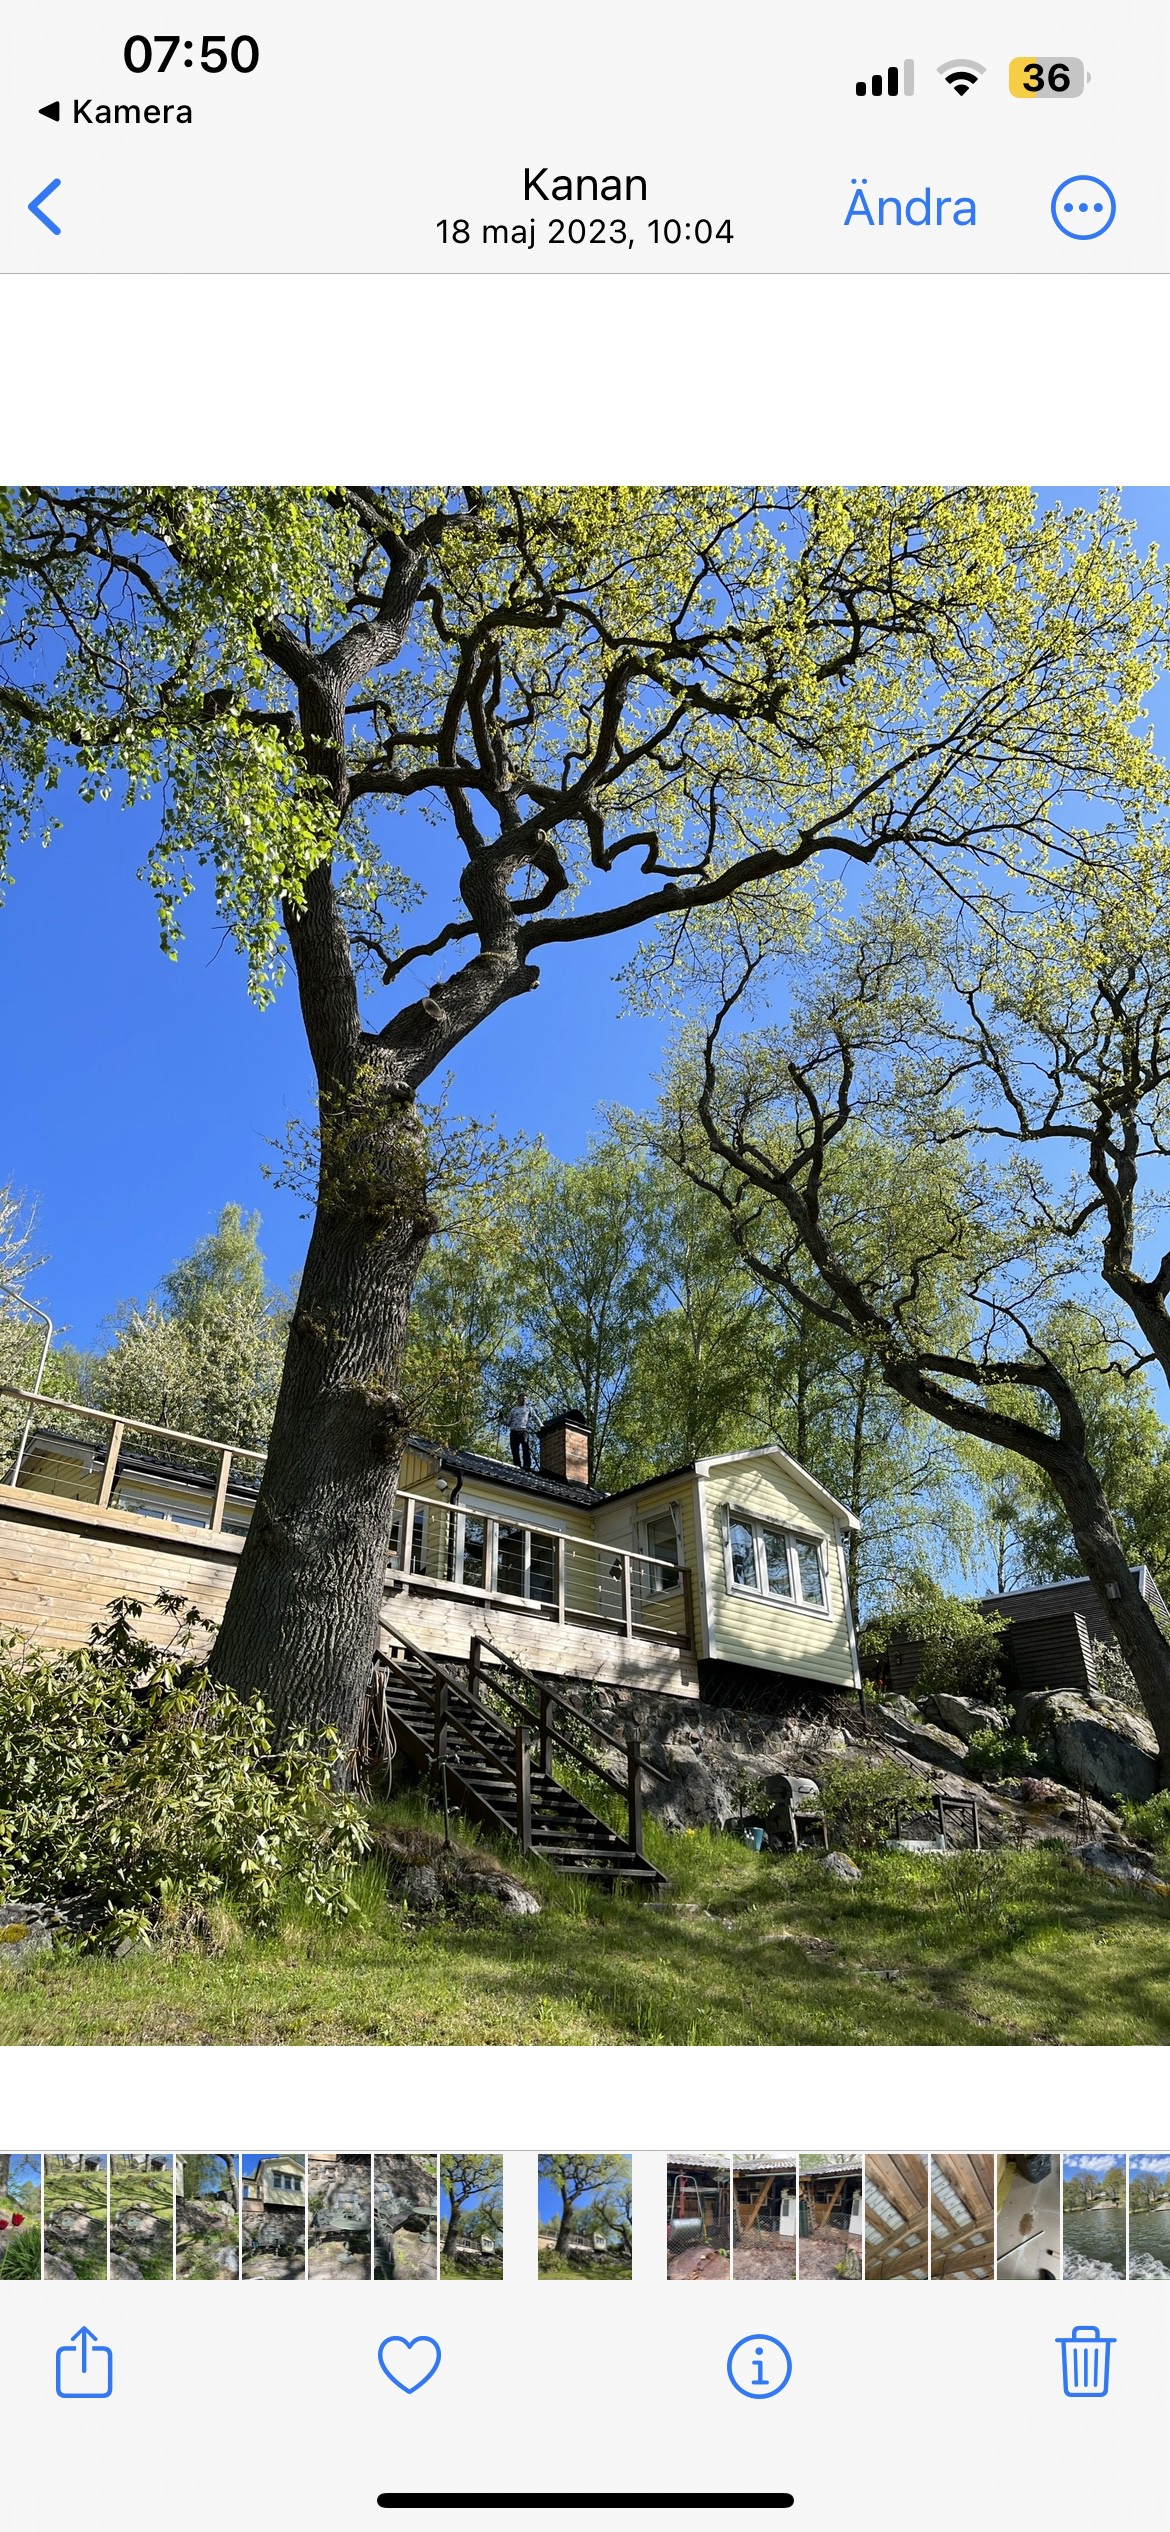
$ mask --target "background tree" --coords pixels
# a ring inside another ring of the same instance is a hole
[[[90,1366],[83,1390],[88,1401],[119,1415],[260,1449],[267,1443],[280,1382],[289,1322],[289,1302],[269,1286],[258,1241],[259,1215],[245,1217],[237,1205],[222,1209],[216,1228],[163,1278],[159,1296],[141,1305],[128,1302],[116,1313],[114,1342]]]
[[[1044,1342],[1064,1290],[1066,1262],[1061,1231],[1017,1169],[991,1170],[960,1104],[945,1102],[938,1077],[924,1077],[904,1053],[918,1007],[917,949],[871,905],[846,928],[838,957],[822,965],[806,1005],[793,1011],[788,1029],[742,1036],[720,1061],[721,1039],[758,963],[749,952],[705,1037],[697,1086],[698,1117],[713,1168],[705,1177],[724,1203],[743,1252],[760,1276],[805,1301],[835,1329],[863,1337],[890,1389],[950,1430],[1017,1457],[1041,1472],[1061,1505],[1084,1570],[1100,1594],[1158,1741],[1163,1776],[1170,1782],[1170,1649],[1132,1573],[1089,1442],[1077,1375],[1068,1365],[1068,1317],[1059,1318],[1060,1346]],[[1128,1358],[1113,1359],[1108,1328],[1095,1322],[1099,1372],[1120,1378]],[[681,1164],[704,1177],[681,1112],[677,1128]]]
[[[43,1326],[22,1304],[27,1293],[31,1300],[30,1280],[45,1261],[34,1253],[34,1220],[32,1208],[10,1184],[0,1186],[0,1384],[30,1388],[38,1367],[45,1331]],[[14,1452],[26,1414],[18,1402],[0,1397],[0,1458]]]
[[[1067,520],[1017,491],[554,491],[347,488],[322,491],[27,491],[6,503],[7,628],[0,668],[0,832],[41,831],[43,794],[67,775],[92,797],[116,784],[162,802],[150,870],[170,951],[196,866],[211,865],[219,908],[265,993],[287,943],[319,1089],[321,1145],[316,1214],[290,1333],[264,1478],[213,1659],[219,1676],[265,1696],[280,1728],[326,1720],[352,1733],[373,1657],[399,1455],[409,1419],[401,1385],[410,1296],[437,1217],[417,1093],[471,1031],[536,984],[547,953],[690,919],[755,889],[777,934],[798,921],[799,874],[821,858],[864,866],[888,855],[961,865],[1046,850],[1064,789],[1141,807],[1157,773],[1132,724],[1164,654],[1157,569],[1136,556],[1115,504]],[[412,893],[382,855],[371,812],[410,803],[437,819],[438,929],[403,946],[396,923]],[[358,995],[367,970],[391,998],[368,1025]],[[635,851],[641,880],[618,877]]]

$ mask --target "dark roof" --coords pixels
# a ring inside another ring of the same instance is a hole
[[[588,1485],[564,1480],[535,1470],[527,1471],[511,1462],[468,1451],[447,1449],[422,1437],[410,1436],[408,1446],[436,1458],[443,1469],[462,1476],[477,1477],[517,1492],[586,1509],[596,1508],[611,1499],[604,1492]]]
[[[1077,1576],[997,1594],[982,1595],[977,1604],[984,1615],[998,1614],[1021,1622],[1067,1611],[1081,1611],[1088,1619],[1104,1617],[1110,1624],[1108,1606],[1102,1603],[1094,1585],[1087,1577]],[[1144,1563],[1130,1569],[1144,1599],[1164,1621],[1170,1622],[1170,1614],[1148,1565]]]

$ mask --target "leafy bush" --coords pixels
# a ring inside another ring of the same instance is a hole
[[[1163,1789],[1140,1805],[1122,1800],[1117,1805],[1126,1833],[1137,1843],[1148,1846],[1160,1853],[1170,1853],[1170,1790]]]
[[[895,1759],[884,1759],[872,1764],[856,1759],[835,1759],[823,1771],[821,1781],[822,1804],[827,1818],[846,1846],[865,1849],[879,1845],[890,1832],[895,1804],[922,1806],[926,1799],[921,1776]]]
[[[301,1733],[276,1752],[265,1707],[213,1682],[184,1658],[197,1613],[164,1594],[158,1604],[177,1621],[173,1643],[162,1652],[134,1632],[141,1604],[118,1601],[87,1649],[53,1654],[10,1641],[0,1646],[0,1891],[5,1899],[60,1912],[69,1931],[86,1948],[104,1948],[164,1927],[199,1932],[208,1909],[226,1904],[258,1931],[272,1924],[291,1885],[304,1905],[328,1917],[348,1912],[348,1877],[370,1839],[360,1807],[333,1789],[341,1755],[334,1736]]]
[[[1098,1691],[1113,1701],[1142,1714],[1146,1711],[1130,1667],[1117,1643],[1099,1640],[1094,1647]]]
[[[881,1659],[897,1641],[921,1645],[924,1655],[915,1684],[915,1696],[922,1699],[942,1691],[997,1705],[1005,1701],[1001,1667],[1001,1641],[1008,1623],[1004,1617],[985,1617],[974,1603],[948,1594],[924,1572],[917,1571],[909,1577],[889,1609],[868,1620],[862,1631],[862,1652]]]
[[[971,1731],[968,1743],[968,1755],[982,1775],[997,1777],[1014,1777],[1036,1766],[1035,1752],[1025,1736],[988,1726]]]

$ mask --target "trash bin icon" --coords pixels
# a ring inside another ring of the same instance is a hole
[[[1064,2394],[1068,2397],[1105,2397],[1109,2389],[1111,2351],[1116,2339],[1102,2335],[1096,2325],[1081,2325],[1074,2328],[1069,2336],[1057,2338],[1061,2350]]]

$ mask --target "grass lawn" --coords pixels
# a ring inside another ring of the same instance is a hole
[[[558,2255],[555,2250],[541,2250],[538,2255],[538,2275],[540,2279],[604,2282],[629,2282],[633,2276],[630,2255],[616,2254],[602,2256]]]
[[[865,1858],[859,1884],[830,1880],[814,1857],[758,1857],[734,1840],[703,1832],[673,1838],[651,1827],[646,1844],[672,1881],[664,1901],[601,1897],[502,1847],[499,1859],[540,1894],[542,1915],[508,1919],[478,1902],[458,1916],[411,1917],[386,1893],[383,1871],[372,1858],[357,1876],[357,1913],[335,1927],[291,1906],[276,1937],[259,1944],[225,1926],[211,1951],[156,1948],[120,1959],[56,1952],[0,1977],[0,2045],[109,2044],[564,2044],[1164,2044],[1170,2040],[1170,1899],[1089,1876],[1053,1849],[948,1860],[888,1855]],[[384,1815],[426,1826],[418,1804]]]

